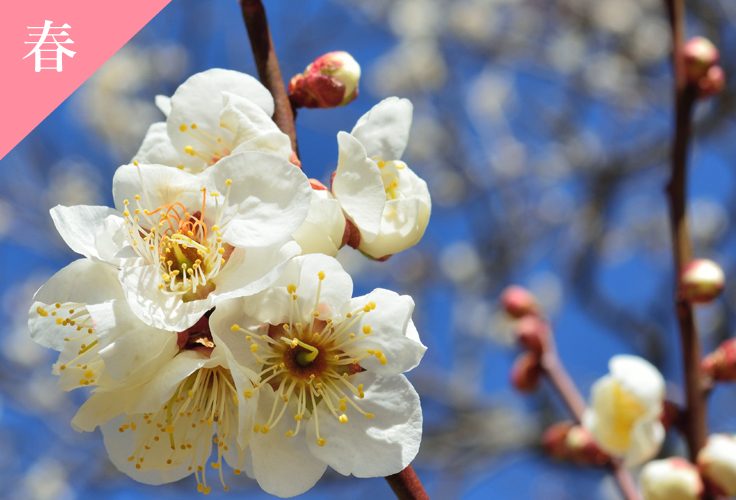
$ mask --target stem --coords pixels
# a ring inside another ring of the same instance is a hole
[[[674,139],[672,151],[672,175],[666,190],[670,203],[675,279],[675,286],[678,287],[680,271],[692,258],[692,249],[687,222],[686,201],[687,177],[687,158],[692,112],[697,95],[697,90],[693,85],[689,85],[685,74],[684,61],[681,55],[684,42],[684,0],[667,0],[673,39],[673,48],[672,52],[675,83],[675,116]],[[698,451],[704,446],[707,436],[706,405],[706,395],[702,389],[701,350],[691,304],[683,299],[676,292],[675,305],[680,333],[685,376],[686,402],[683,424],[691,460],[695,461]]]
[[[251,45],[260,80],[273,96],[275,107],[273,119],[282,132],[289,136],[293,152],[298,153],[294,115],[286,90],[278,62],[264,8],[261,0],[240,0],[242,13]]]
[[[550,331],[544,353],[541,359],[541,368],[559,394],[573,415],[578,424],[580,424],[586,409],[586,404],[584,399],[574,382],[567,372],[557,353],[552,336]],[[612,459],[610,465],[615,478],[626,500],[641,500],[634,481],[628,470],[621,465],[620,461]]]
[[[402,472],[384,477],[399,500],[430,500],[420,481],[416,475],[411,465],[408,465]]]

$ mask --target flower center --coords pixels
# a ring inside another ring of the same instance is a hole
[[[376,162],[381,172],[381,176],[384,186],[387,201],[397,199],[401,197],[401,192],[399,188],[400,184],[400,179],[397,171],[406,168],[406,164],[401,161],[384,161],[381,157],[376,157],[371,159]]]
[[[234,248],[222,241],[221,227],[232,181],[228,179],[226,183],[228,188],[222,208],[218,202],[219,193],[214,192],[209,194],[217,201],[214,225],[208,226],[205,218],[207,189],[202,187],[203,198],[201,209],[191,215],[182,203],[177,202],[159,207],[151,211],[142,207],[140,195],[135,196],[136,207],[131,214],[129,200],[124,201],[125,209],[123,213],[128,230],[127,238],[136,252],[150,263],[157,263],[159,267],[160,280],[158,287],[164,294],[181,296],[185,302],[204,298],[216,288],[212,280],[227,262]]]
[[[192,123],[190,127],[185,124],[180,125],[179,130],[194,139],[196,147],[190,144],[184,147],[184,153],[189,155],[198,157],[207,162],[208,166],[212,166],[218,161],[231,153],[232,145],[221,137],[216,137],[198,128],[197,123]],[[183,165],[179,166],[183,170]]]
[[[214,368],[201,368],[179,383],[169,401],[156,412],[129,415],[119,429],[121,433],[129,431],[136,432],[135,451],[127,460],[134,463],[138,470],[161,469],[171,469],[189,463],[188,471],[194,470],[198,485],[198,491],[208,494],[210,490],[206,482],[206,468],[209,457],[206,453],[207,441],[212,437],[214,423],[216,427],[214,442],[217,447],[217,460],[210,463],[211,467],[219,471],[220,479],[226,491],[222,468],[222,456],[234,440],[237,429],[237,410],[238,400],[234,382],[229,370],[219,366]],[[236,469],[234,473],[239,474],[241,469]]]
[[[182,332],[178,332],[177,345],[180,350],[193,350],[202,354],[209,359],[215,346],[209,325],[209,317],[215,309],[211,309],[191,327]]]
[[[348,423],[348,405],[367,418],[372,419],[374,415],[364,411],[348,396],[348,392],[360,399],[364,397],[363,384],[353,385],[354,375],[363,371],[358,361],[374,355],[382,365],[388,363],[385,356],[380,350],[361,349],[360,342],[372,334],[371,326],[365,324],[360,335],[349,332],[364,315],[375,309],[376,304],[371,302],[336,322],[332,318],[320,319],[319,302],[324,272],[320,272],[317,296],[307,325],[293,320],[302,317],[297,300],[296,286],[292,284],[286,288],[292,298],[289,323],[268,326],[268,334],[258,335],[233,324],[232,331],[242,331],[251,343],[251,352],[261,366],[260,381],[254,384],[254,390],[246,390],[243,395],[248,399],[265,384],[269,384],[276,394],[270,418],[266,422],[254,425],[254,432],[268,433],[282,418],[291,399],[296,397],[295,429],[286,431],[287,438],[299,434],[302,419],[309,414],[315,419],[317,444],[324,447],[326,439],[320,437],[318,415],[315,410],[318,404],[325,404],[332,415],[343,424]]]
[[[609,431],[609,438],[611,443],[616,447],[622,449],[628,449],[631,442],[631,431],[636,421],[646,414],[646,410],[637,399],[626,391],[618,383],[613,386],[613,411],[612,424]]]

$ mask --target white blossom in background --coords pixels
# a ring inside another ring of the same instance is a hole
[[[583,424],[591,433],[602,450],[611,455],[622,459],[625,466],[631,467],[641,464],[655,456],[659,451],[665,436],[665,429],[660,420],[665,394],[664,380],[655,367],[645,360],[636,356],[618,355],[610,359],[609,366],[610,374],[598,380],[591,389],[591,401],[583,419]]]
[[[249,435],[239,434],[241,447],[248,443],[253,467],[251,473],[265,491],[283,497],[294,496],[310,489],[322,475],[328,465],[341,474],[362,477],[386,476],[403,470],[416,456],[421,438],[422,416],[418,395],[403,374],[418,365],[425,351],[411,318],[415,302],[410,298],[380,288],[362,297],[352,298],[352,280],[335,259],[322,255],[308,255],[293,259],[277,282],[259,294],[220,303],[211,318],[212,333],[226,342],[237,362],[259,374],[255,389],[242,394],[247,399],[250,423]]]
[[[733,436],[722,434],[714,434],[708,437],[707,443],[699,452],[697,458],[697,464],[703,477],[708,483],[712,487],[721,495],[726,496],[731,496],[736,495],[736,440]]]
[[[360,118],[350,134],[341,131],[338,135],[339,152],[338,165],[332,183],[332,192],[350,221],[359,231],[359,241],[351,239],[350,244],[371,258],[378,259],[385,258],[415,245],[422,237],[429,221],[431,210],[431,200],[426,183],[420,178],[400,159],[407,145],[412,118],[413,106],[409,100],[392,97],[382,101]]]
[[[299,247],[290,236],[303,222],[307,214],[311,193],[308,181],[298,167],[274,155],[254,152],[232,154],[198,175],[159,165],[128,165],[120,168],[113,179],[113,193],[116,208],[83,206],[55,207],[52,214],[56,227],[70,248],[94,261],[105,262],[119,270],[118,276],[131,308],[142,320],[153,326],[180,331],[192,325],[219,300],[260,291],[277,278],[290,258],[300,253]]]
[[[88,79],[73,97],[78,117],[86,124],[93,133],[100,135],[111,149],[126,160],[138,148],[149,124],[158,118],[159,112],[146,94],[151,87],[180,81],[188,66],[188,55],[183,46],[175,45],[144,47],[128,43],[117,52]]]
[[[271,119],[274,111],[273,98],[267,89],[252,76],[231,70],[212,69],[190,76],[170,98],[159,95],[156,99],[157,104],[166,117],[166,122],[158,122],[151,125],[141,146],[134,159],[140,163],[161,164],[192,172],[200,172],[231,154],[244,151],[258,151],[272,153],[288,160],[292,157],[290,140]]]
[[[663,460],[657,460],[647,463],[642,470],[640,478],[641,489],[644,500],[699,500],[704,490],[704,486],[697,468],[682,458],[671,458]]]

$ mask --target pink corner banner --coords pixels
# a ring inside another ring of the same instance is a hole
[[[25,0],[5,3],[0,18],[0,129],[0,159],[4,156],[160,11],[171,0],[129,0],[122,2],[95,0]]]

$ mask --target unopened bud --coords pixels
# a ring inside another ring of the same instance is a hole
[[[542,438],[542,445],[547,454],[557,459],[566,460],[569,458],[569,454],[567,444],[567,436],[570,430],[575,424],[569,421],[555,423],[545,431]]]
[[[520,318],[526,315],[538,313],[538,306],[535,297],[526,289],[520,286],[513,285],[508,287],[502,292],[501,299],[502,306],[509,315],[515,318]]]
[[[682,269],[680,276],[680,294],[683,299],[693,303],[707,303],[712,301],[722,292],[725,282],[725,277],[723,272],[719,266],[714,262],[706,259],[698,259],[690,262]]]
[[[581,426],[577,425],[570,429],[567,436],[566,443],[570,456],[571,460],[582,465],[605,465],[611,458],[599,448],[589,431]]]
[[[644,500],[699,500],[704,490],[703,483],[697,468],[682,458],[675,457],[664,460],[655,460],[648,463],[642,470],[640,478],[642,493]]]
[[[699,97],[704,98],[710,97],[719,94],[725,86],[726,82],[726,76],[724,70],[719,66],[714,66],[709,69],[707,74],[698,81],[699,93]]]
[[[703,373],[716,381],[736,381],[736,339],[729,339],[721,343],[718,348],[703,359],[701,366]]]
[[[543,353],[548,333],[548,326],[543,320],[536,316],[531,315],[527,315],[516,321],[515,332],[517,337],[521,345],[527,349],[539,355]]]
[[[535,353],[531,352],[524,352],[515,361],[511,371],[511,381],[513,386],[520,391],[525,392],[531,392],[537,388],[542,372],[539,356]]]
[[[687,79],[689,83],[697,85],[701,78],[705,77],[709,70],[719,62],[720,56],[718,49],[707,39],[702,37],[694,37],[687,42],[683,47],[682,54],[684,60]]]
[[[352,56],[346,52],[338,51],[328,53],[315,59],[306,69],[304,73],[295,75],[289,83],[289,96],[292,102],[296,107],[319,108],[331,108],[345,105],[357,98],[361,68]]]
[[[589,432],[584,428],[571,422],[562,422],[549,427],[543,435],[542,444],[546,452],[553,457],[563,460],[572,461],[582,465],[605,465],[611,458],[599,448]]]
[[[721,434],[714,434],[709,437],[707,443],[698,453],[697,462],[702,476],[709,490],[714,494],[720,496],[731,496],[736,495],[736,440],[732,436]]]

